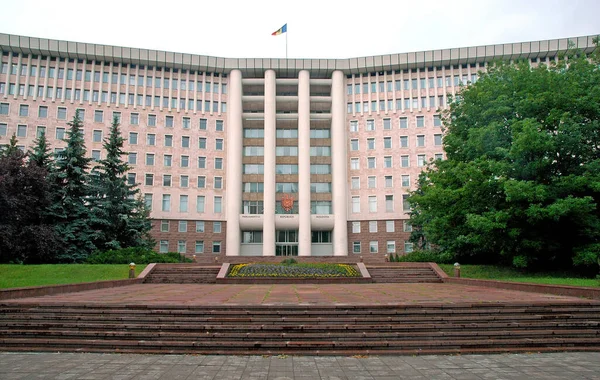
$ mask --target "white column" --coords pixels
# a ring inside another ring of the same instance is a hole
[[[242,147],[243,143],[242,98],[242,76],[241,71],[236,69],[231,71],[230,76],[230,82],[229,107],[227,117],[227,168],[226,181],[227,185],[226,218],[226,256],[238,256],[240,252],[241,233],[239,225],[239,215],[241,211],[242,193]]]
[[[303,70],[299,72],[298,93],[298,164],[299,168],[298,175],[299,207],[299,256],[311,256],[311,213],[310,203],[311,199],[310,186],[310,75],[308,70]]]
[[[331,127],[332,161],[332,193],[334,218],[333,245],[334,256],[348,256],[347,221],[347,154],[346,149],[347,143],[345,121],[344,75],[342,71],[337,70],[333,72],[331,93],[332,97],[332,105],[331,109],[332,119]]]
[[[264,192],[263,246],[263,256],[271,256],[275,255],[275,192],[276,148],[276,75],[274,70],[268,70],[265,72],[264,93]]]

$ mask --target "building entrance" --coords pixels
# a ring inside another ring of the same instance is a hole
[[[298,230],[277,230],[276,233],[276,237],[275,256],[298,256]]]

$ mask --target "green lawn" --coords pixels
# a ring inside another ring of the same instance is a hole
[[[578,277],[572,273],[554,272],[543,272],[537,273],[523,272],[513,268],[487,265],[461,265],[461,277],[466,278],[497,280],[523,282],[545,284],[559,285],[580,286],[596,287],[600,286],[600,280],[596,279],[584,278]],[[449,264],[438,264],[449,276],[453,276],[453,265]]]
[[[121,264],[115,265],[93,264],[74,264],[20,265],[0,264],[0,289],[20,287],[65,284],[124,279],[128,278],[129,270],[128,265]],[[136,265],[136,275],[139,275],[147,265]]]

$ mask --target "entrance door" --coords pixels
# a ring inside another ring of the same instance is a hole
[[[275,256],[298,256],[298,234],[296,230],[277,230],[276,233],[276,237]]]

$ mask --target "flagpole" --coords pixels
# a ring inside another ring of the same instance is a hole
[[[287,29],[285,35],[286,33],[286,61],[288,57],[288,53],[287,42],[288,41],[287,34],[288,36]],[[287,26],[287,23],[286,24]]]

